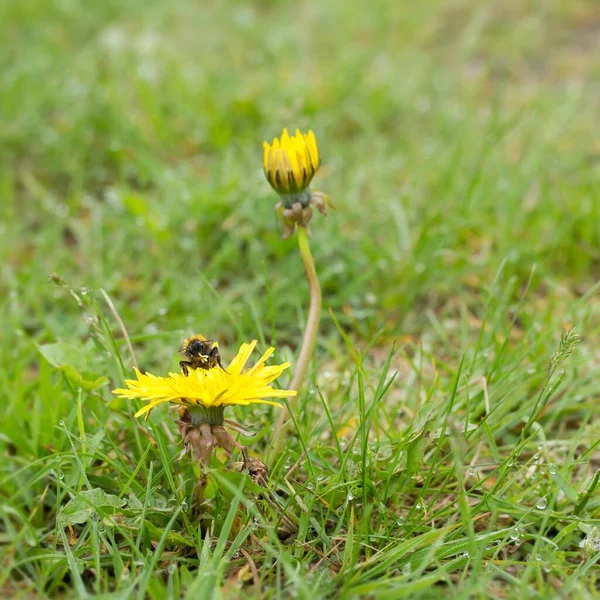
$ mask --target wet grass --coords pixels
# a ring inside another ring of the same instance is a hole
[[[371,3],[348,10],[343,2],[177,3],[22,2],[0,5],[0,163],[2,302],[0,373],[5,398],[0,409],[0,581],[3,596],[226,597],[553,597],[593,597],[596,589],[600,556],[598,470],[600,200],[598,194],[598,10],[594,2],[506,3]],[[218,338],[226,361],[248,339],[277,346],[277,358],[295,360],[307,306],[307,291],[294,239],[283,241],[273,215],[274,196],[261,172],[261,141],[278,134],[283,126],[315,129],[325,161],[314,186],[327,192],[338,209],[327,218],[315,215],[311,242],[325,297],[320,339],[307,386],[289,405],[295,425],[281,455],[271,453],[276,408],[232,409],[230,416],[255,428],[255,438],[239,438],[270,466],[270,502],[219,456],[211,472],[210,509],[199,516],[192,502],[197,468],[179,454],[174,416],[158,408],[147,423],[133,419],[134,405],[109,394],[133,371],[125,330],[140,366],[157,373],[176,370],[180,341],[197,330]]]

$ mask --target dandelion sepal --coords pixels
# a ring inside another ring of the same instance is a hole
[[[291,209],[298,202],[303,208],[307,208],[311,203],[313,195],[310,189],[306,189],[300,192],[292,193],[279,193],[280,198],[282,206],[286,209]]]
[[[198,406],[188,407],[188,410],[191,416],[192,423],[197,426],[206,423],[218,426],[223,425],[224,419],[224,407],[213,406],[209,407],[202,406]]]

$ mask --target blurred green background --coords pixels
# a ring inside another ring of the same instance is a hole
[[[270,323],[263,294],[267,276],[280,339],[293,344],[297,337],[297,315],[306,298],[293,239],[283,243],[272,212],[276,199],[261,172],[261,141],[279,134],[283,126],[315,129],[325,164],[313,186],[327,192],[338,209],[329,219],[313,218],[314,250],[324,289],[325,305],[342,312],[346,324],[366,340],[381,328],[392,334],[419,332],[429,311],[452,311],[457,300],[479,303],[477,288],[487,286],[502,265],[525,281],[533,266],[550,311],[556,294],[582,293],[597,279],[600,254],[598,93],[600,13],[596,2],[374,2],[349,9],[346,2],[84,2],[66,1],[3,3],[0,75],[0,175],[3,233],[0,245],[3,263],[4,333],[11,341],[22,326],[36,337],[72,337],[79,324],[63,294],[43,282],[54,271],[75,286],[103,287],[114,299],[132,336],[174,333],[156,358],[164,362],[172,352],[172,338],[196,329],[227,338],[255,335],[256,322]]]

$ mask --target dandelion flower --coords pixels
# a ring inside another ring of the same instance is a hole
[[[225,369],[217,367],[208,370],[200,369],[191,370],[188,375],[170,373],[168,377],[161,377],[135,370],[137,380],[126,380],[126,388],[112,391],[121,398],[145,400],[149,402],[134,415],[138,417],[145,414],[147,418],[151,410],[162,403],[172,403],[187,407],[197,424],[204,422],[214,425],[220,425],[223,421],[223,410],[226,406],[258,403],[282,406],[267,398],[285,398],[297,394],[292,390],[275,389],[269,385],[290,366],[290,362],[266,367],[265,363],[275,348],[269,348],[254,366],[244,370],[245,365],[257,344],[257,340],[242,344],[237,355]]]

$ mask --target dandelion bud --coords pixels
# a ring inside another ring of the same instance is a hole
[[[280,196],[281,200],[275,207],[277,214],[285,226],[284,238],[289,236],[297,225],[307,227],[312,215],[311,206],[315,206],[322,214],[326,214],[327,196],[319,192],[313,193],[309,186],[320,165],[319,154],[316,139],[312,130],[305,135],[297,129],[294,136],[290,136],[285,128],[280,138],[274,138],[272,144],[264,142],[264,151],[263,164],[266,177],[272,187]]]

